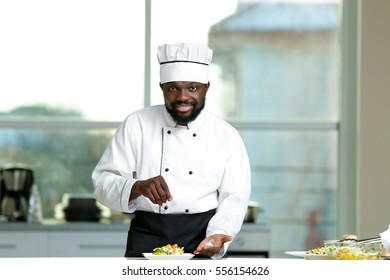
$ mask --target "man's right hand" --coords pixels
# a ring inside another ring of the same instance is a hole
[[[163,177],[161,175],[145,180],[139,180],[134,183],[130,196],[130,200],[134,199],[141,195],[142,195],[150,199],[152,203],[162,206],[162,204],[172,200],[173,198],[165,181]]]

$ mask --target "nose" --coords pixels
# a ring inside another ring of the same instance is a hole
[[[177,94],[176,99],[179,101],[185,101],[190,99],[190,97],[189,92],[185,89],[180,89]]]

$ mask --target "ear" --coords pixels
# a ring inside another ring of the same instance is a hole
[[[206,85],[205,83],[206,92],[207,92],[210,86],[210,82],[209,81]]]
[[[161,83],[159,83],[160,88],[163,89],[163,84]]]

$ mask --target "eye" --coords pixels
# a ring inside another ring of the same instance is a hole
[[[197,87],[193,85],[189,87],[189,91],[194,92],[197,90]]]
[[[172,92],[177,90],[178,89],[174,86],[171,86],[167,89]]]

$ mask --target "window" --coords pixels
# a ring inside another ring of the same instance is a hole
[[[58,1],[43,0],[29,1],[23,0],[16,3],[9,1],[2,1],[0,5],[0,32],[1,38],[0,57],[1,61],[0,72],[2,79],[0,86],[1,97],[0,110],[2,119],[13,119],[20,114],[37,114],[36,110],[42,107],[48,110],[68,110],[66,118],[76,117],[80,120],[102,121],[121,121],[129,111],[141,108],[143,104],[144,54],[144,3],[140,1],[104,1],[82,0]],[[119,100],[114,104],[107,104],[107,100]],[[62,113],[58,112],[59,117],[63,117]],[[54,112],[50,117],[55,117]]]
[[[253,190],[251,199],[259,202],[264,210],[257,222],[268,222],[272,226],[271,257],[285,257],[284,251],[310,249],[326,238],[335,238],[338,231],[337,209],[340,147],[339,37],[341,4],[338,0],[318,1],[195,0],[97,1],[88,0],[54,1],[37,0],[0,3],[0,93],[0,163],[21,162],[32,165],[42,197],[45,218],[53,218],[56,206],[66,192],[92,193],[91,172],[119,123],[131,112],[148,105],[162,102],[161,90],[158,86],[158,65],[155,53],[158,45],[168,42],[191,41],[204,42],[213,48],[214,54],[211,71],[211,84],[206,106],[231,123],[239,130],[246,144],[251,161]]]

